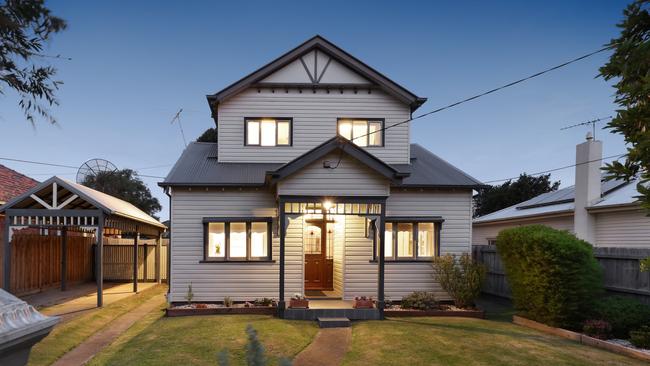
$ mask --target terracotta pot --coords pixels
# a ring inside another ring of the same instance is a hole
[[[305,308],[305,309],[309,308],[309,300],[306,299],[300,300],[295,299],[291,299],[289,305],[290,308]]]
[[[374,308],[374,305],[373,300],[367,300],[369,299],[364,300],[362,299],[358,299],[360,300],[355,300],[353,307],[356,309],[370,309]]]

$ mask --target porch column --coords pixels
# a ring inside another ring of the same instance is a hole
[[[67,291],[67,266],[68,262],[67,237],[67,228],[63,227],[61,230],[62,241],[61,248],[61,291]]]
[[[96,233],[97,237],[96,249],[95,256],[95,265],[96,271],[95,271],[97,287],[97,307],[103,307],[103,241],[104,221],[104,217],[103,213],[100,213],[97,218],[98,220],[98,224]]]
[[[279,287],[278,310],[278,315],[281,319],[284,317],[285,303],[284,297],[285,287],[285,223],[285,210],[284,203],[281,199],[279,202],[279,234],[280,238],[279,259],[280,263],[279,274]]]
[[[378,279],[377,302],[377,308],[379,311],[380,319],[384,319],[384,307],[385,303],[384,284],[385,246],[385,226],[386,208],[386,204],[384,201],[381,205],[381,209],[379,227],[379,239],[378,262]]]
[[[10,286],[11,264],[11,243],[9,239],[11,217],[9,214],[5,214],[3,229],[4,234],[3,239],[4,243],[3,260],[3,289],[8,292],[10,292]]]
[[[161,246],[162,238],[162,234],[159,234],[159,235],[156,240],[156,247],[155,268],[155,277],[156,283],[161,284],[161,252],[162,244]]]
[[[135,235],[134,239],[133,252],[133,292],[137,293],[138,289],[138,244],[139,236],[140,236],[139,232],[136,232]]]

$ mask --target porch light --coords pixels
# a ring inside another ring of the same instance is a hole
[[[328,211],[333,207],[333,203],[330,201],[324,201],[323,204],[324,209]]]

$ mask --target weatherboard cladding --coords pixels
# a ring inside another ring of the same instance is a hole
[[[160,185],[165,186],[264,186],[267,172],[275,171],[284,165],[279,163],[219,163],[216,154],[218,148],[217,143],[204,143],[194,142],[187,147],[166,178]],[[466,174],[452,165],[417,144],[410,144],[411,164],[390,164],[392,168],[401,173],[411,173],[403,178],[401,183],[393,183],[394,187],[439,187],[462,188],[475,188],[483,185],[479,181]]]

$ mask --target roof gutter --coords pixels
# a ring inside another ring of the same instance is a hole
[[[486,226],[494,224],[509,223],[515,223],[523,221],[530,221],[536,219],[542,219],[549,218],[573,216],[574,209],[558,211],[550,213],[542,214],[534,214],[525,216],[521,216],[514,218],[513,217],[507,218],[490,220],[482,221],[478,221],[473,220],[472,224],[476,226]]]

